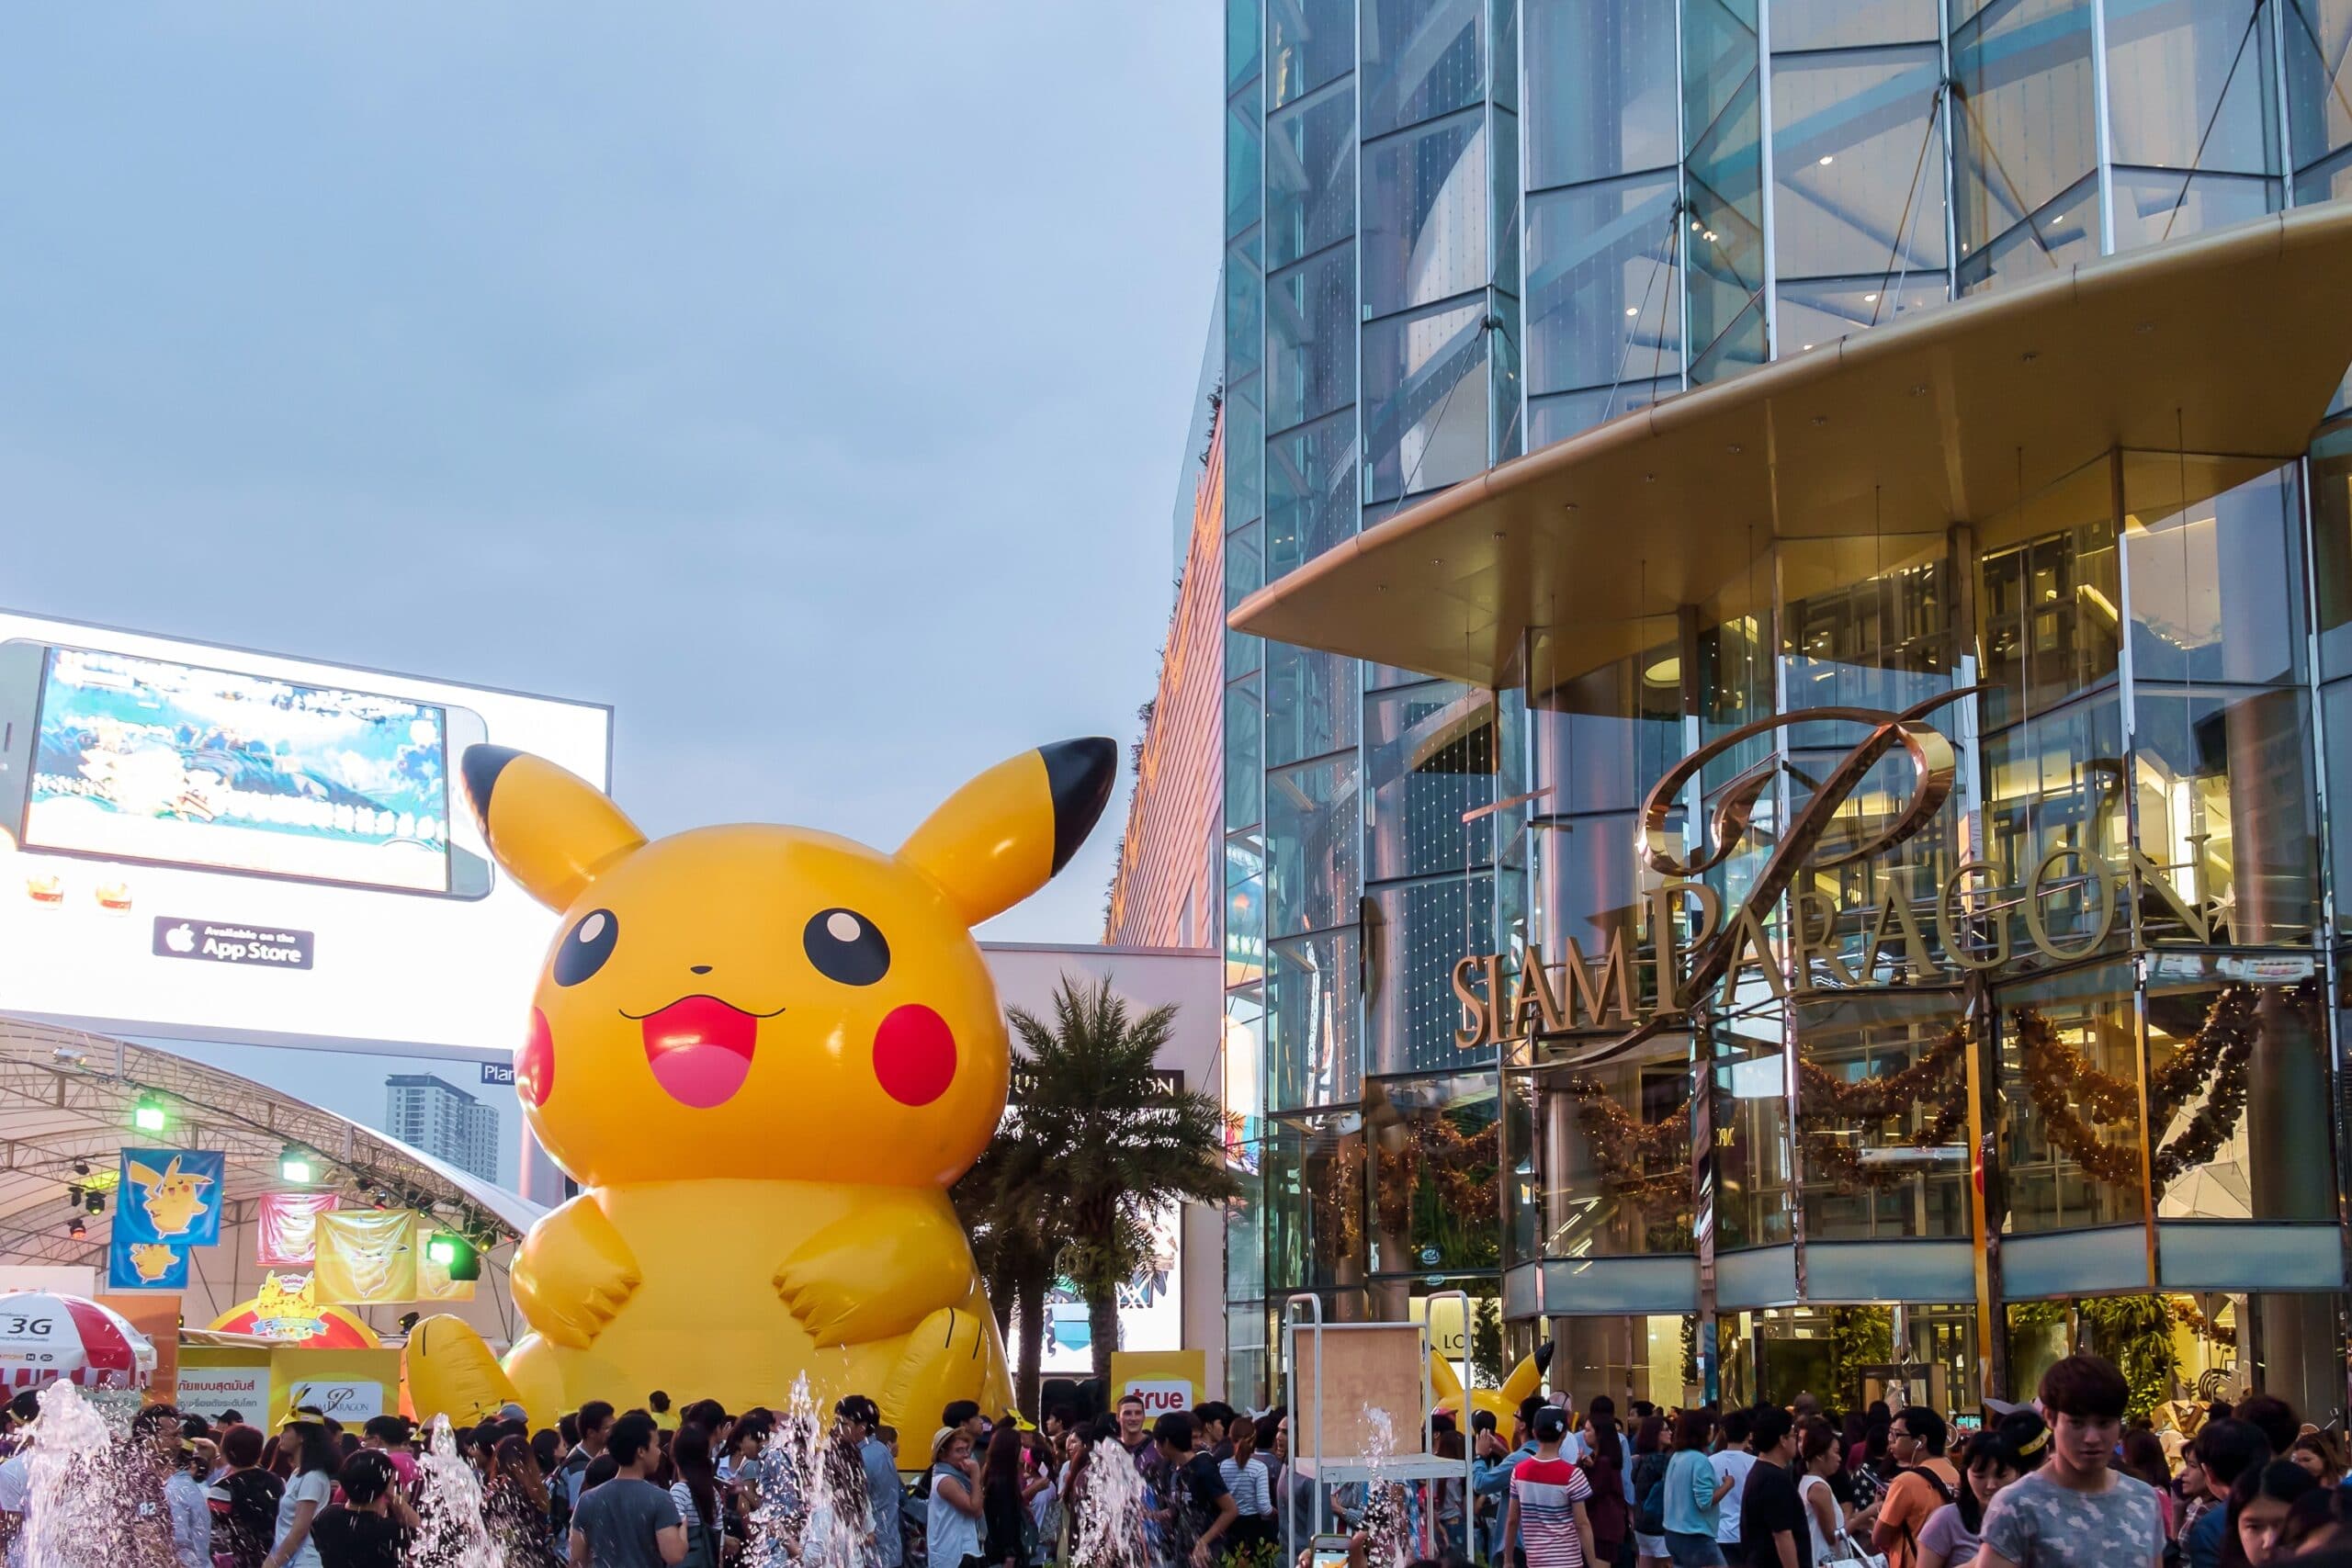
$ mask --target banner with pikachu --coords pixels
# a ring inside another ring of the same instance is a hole
[[[416,1243],[416,1216],[412,1210],[338,1211],[319,1213],[315,1219],[313,1278],[317,1301],[342,1304],[383,1304],[406,1303],[417,1299],[419,1251]]]

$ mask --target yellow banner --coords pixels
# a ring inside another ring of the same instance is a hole
[[[272,1413],[272,1426],[290,1411],[309,1405],[354,1430],[374,1416],[396,1413],[400,1408],[401,1353],[391,1349],[282,1349],[271,1356],[270,1373],[279,1408]]]
[[[416,1215],[409,1210],[377,1211],[342,1211],[322,1213],[316,1218],[314,1281],[317,1299],[322,1303],[347,1304],[401,1303],[418,1297],[418,1257],[414,1242]]]
[[[429,1216],[421,1214],[417,1216],[413,1240],[413,1248],[417,1260],[417,1300],[421,1302],[446,1303],[469,1303],[475,1299],[476,1280],[452,1280],[446,1267],[434,1263],[427,1246],[435,1228]]]
[[[1147,1423],[1164,1414],[1192,1409],[1207,1398],[1206,1354],[1200,1348],[1168,1351],[1113,1351],[1110,1371],[1111,1385],[1120,1399],[1132,1393],[1144,1399]]]

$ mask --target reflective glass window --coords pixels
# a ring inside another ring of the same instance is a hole
[[[2327,431],[2313,445],[2310,453],[2312,535],[2321,673],[2329,678],[2352,672],[2352,424]]]
[[[2214,940],[2246,944],[2307,943],[2319,924],[2320,847],[2306,695],[2301,688],[2240,689],[2138,682],[2134,689],[2134,780],[2141,850],[2167,871],[2178,891],[2195,905],[2220,910]]]
[[[1876,0],[1859,5],[1852,0],[1769,0],[1771,40],[1775,51],[1843,49],[1867,45],[1935,41],[1940,26],[1937,0]]]
[[[1232,829],[1258,823],[1261,814],[1261,706],[1260,677],[1252,675],[1236,681],[1226,688],[1223,729],[1225,744],[1225,789],[1224,821]]]
[[[1695,162],[1687,189],[1689,206],[1683,253],[1688,269],[1686,310],[1692,359],[1691,380],[1700,383],[1763,362],[1763,233],[1754,197],[1744,207],[1728,200],[1701,178]],[[1753,171],[1730,170],[1753,184]]]
[[[1354,1004],[1358,933],[1350,927],[1272,942],[1266,976],[1269,1111],[1355,1102],[1362,1078]]]
[[[1284,105],[1348,73],[1354,65],[1355,0],[1266,0],[1266,100],[1271,107]]]
[[[2189,176],[2170,171],[2118,167],[2114,172],[2115,243],[2120,252],[2257,218],[2278,207],[2280,182],[2270,177],[2210,174]]]
[[[1369,464],[1366,501],[1376,504],[1407,494],[1440,489],[1482,471],[1487,466],[1488,440],[1487,304],[1483,299],[1385,320],[1365,327],[1363,368],[1365,454]]]
[[[1284,431],[1347,406],[1354,397],[1356,370],[1355,263],[1353,246],[1341,244],[1269,278],[1267,293],[1267,428]]]
[[[1316,97],[1285,107],[1268,118],[1264,152],[1266,252],[1270,267],[1279,268],[1348,238],[1356,223],[1356,107],[1352,87],[1343,84]]]
[[[1259,221],[1263,177],[1263,149],[1254,83],[1228,106],[1226,133],[1226,232],[1228,237],[1238,234]]]
[[[1528,438],[1531,449],[1567,438],[1632,411],[1644,408],[1679,389],[1679,379],[1630,381],[1614,388],[1601,388],[1530,399],[1527,416]]]
[[[1228,1167],[1244,1167],[1255,1162],[1254,1144],[1264,1134],[1264,1010],[1262,987],[1252,984],[1226,993],[1222,1081],[1224,1089]]]
[[[1365,699],[1363,753],[1368,781],[1367,879],[1374,881],[1425,875],[1487,863],[1491,857],[1492,824],[1489,817],[1464,823],[1464,813],[1493,803],[1497,774],[1495,701],[1491,694],[1449,682],[1375,693]]]
[[[2119,699],[2111,692],[2087,697],[1985,736],[1980,744],[1985,795],[1984,855],[2007,879],[1998,893],[2006,900],[2022,899],[2022,890],[2044,859],[2061,849],[2092,850],[2114,874],[2126,862],[2128,844],[2127,776]],[[2104,925],[2100,951],[2129,941],[2129,921],[2118,915],[2119,894],[2112,881],[2102,884],[2075,857],[2052,865],[2037,907],[2048,940],[2068,953],[2087,952]],[[2015,930],[2015,951],[2024,953],[2029,946],[2020,908]]]
[[[1485,80],[1484,0],[1362,0],[1363,51],[1359,71],[1364,100],[1363,126],[1367,136],[1447,115],[1481,100]]]
[[[1529,389],[1537,394],[1633,381],[1647,382],[1679,372],[1681,354],[1681,291],[1676,267],[1677,179],[1669,173],[1552,192],[1528,198],[1527,361]]]
[[[1280,577],[1354,534],[1358,516],[1355,421],[1351,412],[1344,412],[1273,438],[1265,445],[1267,572],[1270,581]]]
[[[1476,111],[1410,129],[1365,147],[1363,231],[1364,315],[1374,318],[1482,288],[1487,281],[1487,186],[1485,116]]]
[[[1268,1293],[1285,1295],[1303,1288],[1361,1281],[1363,1272],[1365,1159],[1361,1116],[1351,1113],[1287,1118],[1278,1123],[1264,1161],[1268,1216],[1265,1230]]]
[[[1369,1071],[1377,1074],[1424,1073],[1495,1059],[1492,1046],[1475,1053],[1457,1050],[1453,1036],[1463,1012],[1451,985],[1454,964],[1464,956],[1492,951],[1493,877],[1484,873],[1376,888],[1370,896],[1378,916],[1375,945],[1367,935],[1366,988]]]
[[[1783,276],[1883,274],[1891,269],[1932,270],[1944,266],[1943,161],[1939,88],[1942,67],[1939,49],[1932,46],[1776,57],[1772,82],[1777,258]]]
[[[2294,164],[2302,168],[2352,141],[2352,0],[2293,0],[2282,19],[2286,51],[2290,144]]]
[[[1689,1253],[1692,1248],[1691,1080],[1686,1039],[1671,1036],[1648,1041],[1626,1055],[1584,1069],[1547,1068],[1534,1074],[1530,1145],[1513,1167],[1513,1181],[1532,1192],[1532,1247],[1543,1257],[1570,1258]]]
[[[1226,0],[1227,85],[1229,93],[1257,76],[1261,61],[1264,28],[1258,0]]]
[[[1574,941],[1589,964],[1598,965],[1621,935],[1630,953],[1650,924],[1642,899],[1658,879],[1645,872],[1638,859],[1639,820],[1632,812],[1566,818],[1539,818],[1532,832],[1541,897],[1536,937],[1550,963],[1565,963],[1567,942]],[[1637,994],[1647,986],[1650,976],[1646,973],[1634,975]]]
[[[2092,172],[2097,164],[2091,0],[1996,0],[1954,30],[1951,62],[1959,85],[1956,179],[1957,219],[1963,257],[1982,249]]]
[[[1984,681],[1992,688],[1983,701],[1987,729],[2057,705],[2091,688],[2110,682],[2118,667],[2121,639],[2119,564],[2109,495],[2097,493],[2108,477],[2102,461],[2086,477],[2092,482],[2077,515],[2099,519],[1985,554],[1980,565],[1980,611],[1984,624]]]
[[[1263,584],[1262,523],[1251,523],[1227,535],[1225,545],[1226,609],[1229,614],[1247,595]],[[1229,679],[1253,672],[1262,667],[1262,638],[1227,629],[1225,633],[1225,671]]]
[[[2003,1234],[2023,1234],[2141,1222],[2144,1214],[2140,1126],[2139,1041],[2132,968],[2117,963],[2004,987],[1997,995],[2000,1035],[1996,1069],[2005,1212],[1999,1220]]]
[[[1559,682],[1536,694],[1537,706],[1532,715],[1535,787],[1544,791],[1538,808],[1546,818],[1637,809],[1654,784],[1684,752],[1679,715],[1682,671],[1670,620],[1651,623],[1664,637],[1647,653]],[[1538,638],[1531,663],[1544,671],[1549,643]]]
[[[2256,0],[2105,0],[2111,155],[2118,164],[2259,174],[2277,173],[2274,73],[2267,18],[2275,7]]]
[[[1527,126],[1530,190],[1673,166],[1679,155],[1675,0],[1527,0],[1528,70],[1531,92]]]
[[[1940,271],[1935,273],[1782,282],[1779,288],[1781,349],[1783,355],[1810,351],[1860,331],[1907,319],[1947,302],[1947,277]]]
[[[1716,125],[1737,98],[1747,96],[1751,116],[1759,58],[1753,4],[1744,0],[1737,6],[1724,0],[1686,0],[1682,6],[1682,110],[1687,137],[1694,151],[1710,127]]]
[[[2329,1221],[2335,1216],[2327,1110],[2330,1079],[2324,986],[2316,977],[2300,984],[2245,984],[2189,972],[2189,964],[2156,964],[2147,988],[2148,1071],[2153,1185],[2161,1219]]]
[[[1356,756],[1346,754],[1267,774],[1267,889],[1270,934],[1280,937],[1355,922],[1360,888],[1359,799],[1356,790]]]
[[[2326,755],[2324,760],[2331,803],[2342,802],[2352,789],[2352,682],[2335,682],[2321,688],[2321,704]],[[2327,825],[2335,886],[2340,892],[2335,905],[2338,939],[2352,933],[2352,898],[2344,897],[2340,890],[2352,886],[2352,812],[2338,807],[2329,811]]]
[[[1354,747],[1357,735],[1358,675],[1356,663],[1341,656],[1274,642],[1268,647],[1266,663],[1266,761],[1272,767]]]
[[[2134,673],[2137,680],[2258,682],[2300,680],[2303,664],[2302,567],[2296,468],[2290,465],[2182,509],[2176,509],[2188,460],[2152,454],[2127,458],[2125,550],[2129,581]]]
[[[1970,1021],[1956,992],[1897,991],[1815,999],[1797,1007],[1805,1235],[1810,1239],[1966,1238],[1970,1233],[1966,1055],[1972,1045]]]
[[[1225,907],[1226,978],[1228,985],[1240,985],[1262,978],[1265,970],[1264,859],[1262,834],[1254,829],[1230,834],[1226,840],[1226,902]]]
[[[2052,276],[2066,267],[2097,256],[2100,242],[2100,196],[2096,174],[2087,175],[2020,221],[1973,250],[1968,241],[1962,242],[1959,277],[1962,293],[2007,283],[2027,282]]]
[[[1718,1235],[1718,1246],[1726,1248],[1786,1245],[1792,1237],[1789,1201],[1791,1177],[1785,1054],[1779,1009],[1758,1008],[1769,993],[1761,979],[1751,979],[1743,989],[1738,1005],[1748,1016],[1715,1029],[1713,1066]]]
[[[1375,1272],[1425,1274],[1460,1270],[1492,1270],[1499,1266],[1498,1096],[1497,1077],[1488,1071],[1368,1086],[1365,1116],[1372,1169],[1370,1265]]]
[[[1254,377],[1263,365],[1263,276],[1259,262],[1260,231],[1253,229],[1227,247],[1223,282],[1226,358],[1225,381],[1227,389]],[[1255,427],[1262,434],[1261,417]]]

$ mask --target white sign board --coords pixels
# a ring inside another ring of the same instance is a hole
[[[554,919],[491,863],[459,781],[464,749],[481,741],[539,754],[601,786],[607,783],[610,714],[607,708],[0,613],[0,1010],[160,1037],[508,1049],[519,1040]]]
[[[277,1414],[271,1401],[272,1375],[267,1365],[246,1367],[182,1367],[178,1371],[175,1403],[184,1414],[195,1414],[216,1422],[230,1412],[236,1412],[247,1425],[266,1427]]]
[[[365,1380],[322,1380],[293,1382],[287,1399],[288,1409],[316,1408],[343,1426],[356,1427],[386,1411],[386,1390],[381,1383]]]

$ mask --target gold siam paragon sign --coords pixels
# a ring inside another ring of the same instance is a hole
[[[1452,985],[1464,1011],[1454,1043],[1467,1050],[1507,1040],[1582,1035],[1580,1060],[1600,1062],[1713,1010],[1730,1010],[1751,975],[1776,998],[1877,987],[1883,972],[1907,985],[1948,984],[2007,964],[2021,941],[2049,961],[2074,961],[2100,950],[2113,929],[2116,891],[2129,886],[2135,915],[2142,887],[2158,896],[2196,941],[2211,940],[2211,913],[2180,896],[2161,868],[2133,847],[2120,868],[2086,842],[2062,843],[2041,856],[2021,880],[1986,860],[1962,860],[1943,879],[1924,921],[1904,867],[1883,867],[1875,906],[1844,910],[1798,874],[1881,855],[1915,837],[1934,820],[1951,794],[1957,764],[1952,746],[1926,716],[1984,689],[1970,685],[1894,712],[1834,705],[1769,716],[1736,728],[1692,752],[1655,784],[1641,809],[1638,857],[1663,880],[1646,892],[1648,942],[1634,949],[1621,922],[1602,953],[1589,957],[1568,937],[1556,962],[1532,944],[1514,976],[1501,953],[1468,954],[1454,964]],[[1688,860],[1670,818],[1684,790],[1709,762],[1751,739],[1798,725],[1825,722],[1868,726],[1868,734],[1834,765],[1792,818],[1736,909],[1701,876],[1726,860],[1747,839],[1757,804],[1783,764],[1776,752],[1724,784],[1697,853]],[[1839,815],[1874,767],[1900,749],[1912,777],[1904,807],[1876,825],[1857,828]],[[2063,942],[2051,932],[2051,899],[2076,897],[2091,926]],[[1849,964],[1836,922],[1847,913],[1868,915],[1859,959]],[[1772,911],[1788,896],[1793,907],[1777,942],[1758,911]],[[1657,976],[1655,987],[1636,988],[1637,967]],[[1696,906],[1690,931],[1679,937],[1678,923]]]

